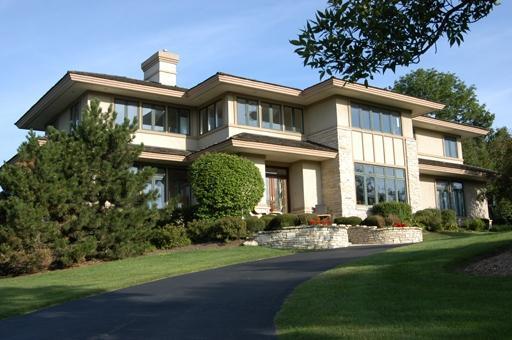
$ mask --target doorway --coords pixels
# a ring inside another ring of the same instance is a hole
[[[270,209],[270,213],[287,213],[289,204],[288,201],[288,168],[266,167],[266,195],[267,205]]]

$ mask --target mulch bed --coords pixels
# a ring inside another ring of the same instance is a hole
[[[480,259],[467,265],[463,270],[464,272],[472,275],[483,276],[512,276],[512,249],[508,249],[506,250]]]

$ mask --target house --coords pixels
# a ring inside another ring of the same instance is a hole
[[[160,192],[159,207],[172,198],[186,205],[192,200],[186,172],[190,162],[206,152],[224,152],[241,154],[255,163],[265,181],[265,193],[255,210],[259,213],[284,212],[328,212],[338,216],[365,215],[373,203],[388,201],[409,202],[414,210],[429,208],[454,209],[457,215],[488,218],[487,202],[478,198],[489,174],[488,170],[464,164],[460,138],[484,136],[488,133],[486,129],[434,119],[425,115],[443,108],[441,104],[373,87],[367,87],[331,78],[304,89],[295,88],[222,73],[218,73],[189,89],[176,86],[179,56],[164,50],[154,54],[141,64],[145,80],[87,72],[69,71],[16,122],[17,128],[43,131],[49,125],[65,130],[80,120],[80,111],[96,97],[105,111],[112,105],[118,114],[118,120],[137,118],[139,126],[133,142],[145,144],[139,164],[153,166],[159,169],[149,185]]]

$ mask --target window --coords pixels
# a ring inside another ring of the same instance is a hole
[[[71,127],[75,127],[79,124],[80,120],[80,103],[78,102],[74,103],[76,104],[71,105],[70,110],[70,130],[71,128]]]
[[[168,169],[169,179],[169,200],[175,204],[179,208],[190,206],[192,203],[192,196],[190,184],[189,185],[186,169],[180,168]]]
[[[392,134],[397,135],[402,135],[400,115],[397,113],[389,112],[382,109],[361,105],[353,104],[351,108],[352,123],[352,127]]]
[[[215,103],[209,105],[209,106],[205,107],[200,110],[200,119],[201,123],[200,128],[200,133],[203,134],[214,129],[218,128],[224,124],[224,101],[220,100]]]
[[[241,125],[245,125],[257,127],[259,126],[258,105],[257,101],[238,98],[237,101],[237,124]]]
[[[405,171],[399,168],[385,167],[356,163],[355,168],[356,196],[356,200],[357,204],[366,205],[371,205],[382,202],[389,201],[407,202],[405,175]]]
[[[161,132],[165,131],[165,107],[151,104],[143,104],[142,109],[142,128],[146,130],[160,131]]]
[[[131,123],[138,119],[138,103],[134,101],[119,100],[117,98],[115,101],[114,109],[117,115],[116,116],[115,123],[120,125],[123,124],[125,119],[128,119]]]
[[[298,108],[288,107],[290,106],[284,106],[284,126],[286,131],[298,132],[302,132],[303,130],[302,122],[303,120],[303,110]]]
[[[465,216],[465,208],[463,186],[462,182],[436,181],[437,201],[437,207],[440,209],[451,209],[455,211],[458,216]]]
[[[168,107],[168,132],[183,134],[187,135],[189,134],[190,118],[190,111],[182,108]]]
[[[275,104],[266,103],[262,102],[261,104],[262,110],[262,127],[265,128],[281,130],[282,128],[281,105]]]
[[[444,137],[444,149],[445,157],[451,157],[456,158],[458,157],[457,142],[456,138],[454,137]]]
[[[156,207],[160,209],[165,207],[166,199],[166,173],[165,169],[157,168],[156,174],[151,177],[147,183],[144,191],[147,193],[151,191],[157,191],[157,197],[155,201],[148,203],[151,205]]]

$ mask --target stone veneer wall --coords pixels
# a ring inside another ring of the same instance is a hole
[[[350,246],[346,227],[338,226],[326,227],[304,226],[299,226],[273,231],[267,231],[259,232],[255,238],[258,245],[267,246],[274,248],[316,249],[332,249]]]
[[[422,208],[421,207],[421,190],[419,172],[419,167],[417,145],[417,141],[411,138],[407,138],[405,141],[406,154],[407,162],[407,173],[408,191],[409,203],[411,206],[413,213]]]
[[[349,241],[353,244],[390,244],[413,243],[418,243],[423,241],[422,229],[413,227],[395,228],[382,228],[359,226],[348,228],[348,235]]]

